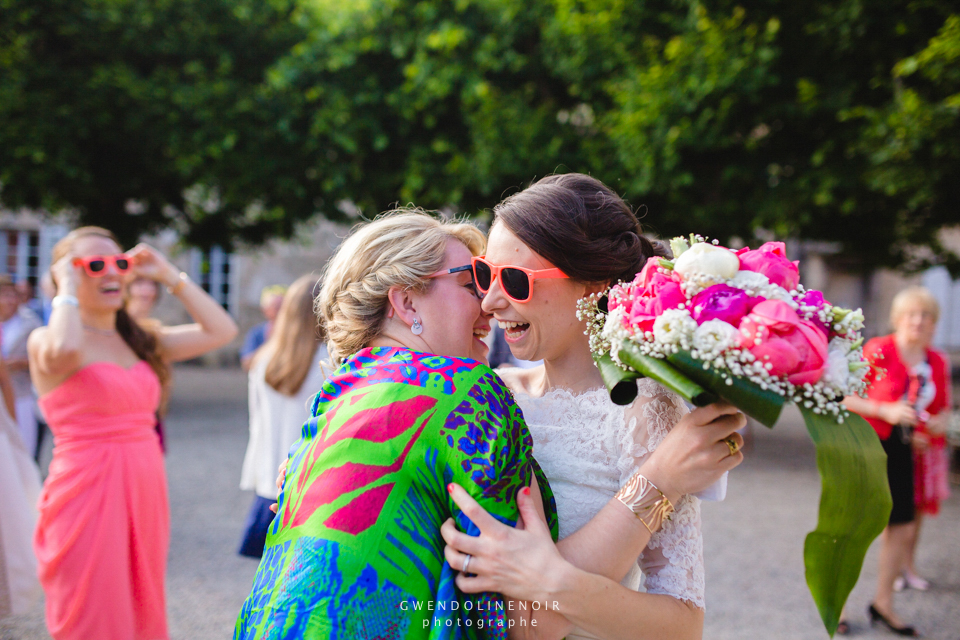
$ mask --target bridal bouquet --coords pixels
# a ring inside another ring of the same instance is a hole
[[[700,407],[722,398],[768,427],[773,427],[787,401],[797,404],[816,447],[822,490],[817,528],[806,537],[804,553],[807,583],[829,634],[834,634],[843,604],[857,580],[868,547],[886,526],[892,504],[886,476],[885,455],[873,429],[862,418],[843,409],[843,396],[864,392],[869,365],[862,356],[863,313],[830,305],[819,291],[805,289],[799,282],[798,264],[787,259],[783,243],[769,242],[755,250],[732,251],[697,235],[670,241],[674,259],[651,258],[633,281],[581,300],[577,317],[586,320],[591,349],[614,402],[628,405],[637,396],[636,378],[651,377]]]

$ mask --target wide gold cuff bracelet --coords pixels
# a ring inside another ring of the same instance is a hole
[[[668,498],[651,482],[638,471],[621,487],[615,497],[632,511],[636,516],[652,534],[660,528],[664,520],[669,519],[675,508]]]

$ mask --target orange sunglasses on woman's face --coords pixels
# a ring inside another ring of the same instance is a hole
[[[97,255],[75,258],[73,262],[74,266],[82,266],[89,277],[100,277],[105,276],[108,264],[112,264],[119,274],[124,274],[130,270],[130,260],[126,254],[116,254],[118,255],[102,256]]]
[[[536,279],[570,278],[558,268],[535,270],[509,265],[494,265],[486,260],[484,256],[479,256],[472,259],[475,285],[481,293],[486,294],[492,285],[493,281],[499,277],[502,289],[507,297],[516,302],[523,303],[527,302],[532,298],[533,284]]]

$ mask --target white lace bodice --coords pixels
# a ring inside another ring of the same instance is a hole
[[[629,407],[613,405],[605,389],[600,388],[576,395],[562,389],[554,389],[538,399],[518,392],[515,396],[534,439],[534,455],[548,479],[556,499],[561,539],[575,532],[596,515],[662,440],[687,410],[679,397],[649,379],[639,381],[639,398]],[[672,596],[704,608],[704,573],[699,498],[685,495],[677,504],[674,514],[652,538],[644,552],[621,583],[628,588]]]

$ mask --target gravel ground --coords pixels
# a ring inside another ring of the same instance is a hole
[[[819,486],[813,450],[797,413],[791,411],[773,431],[760,427],[752,431],[746,462],[731,475],[726,502],[703,504],[707,585],[707,611],[704,638],[709,640],[776,639],[802,640],[827,638],[803,579],[802,547],[805,534],[815,526]],[[168,604],[171,636],[176,640],[219,640],[231,637],[234,620],[251,585],[256,562],[236,555],[235,550],[252,495],[237,489],[247,433],[246,379],[239,371],[179,367],[176,373],[176,387],[168,421],[168,469],[172,518],[172,538],[168,576]],[[898,612],[931,639],[957,640],[960,635],[960,491],[955,490],[939,517],[926,521],[918,560],[919,570],[934,584],[930,592],[908,591],[896,597]],[[865,638],[894,637],[887,632],[870,630],[865,612],[875,586],[877,543],[869,551],[861,579],[850,598],[848,609],[854,636]],[[31,614],[0,621],[0,640],[49,640],[43,624],[42,603]],[[49,461],[49,442],[44,460]]]

